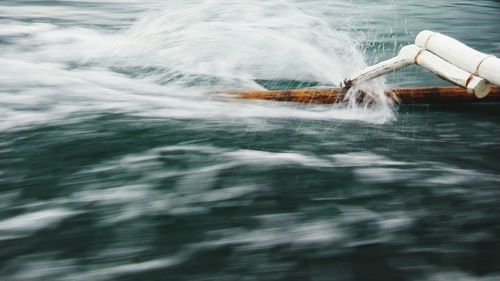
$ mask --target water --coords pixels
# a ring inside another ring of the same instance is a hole
[[[141,1],[130,0],[6,1],[0,2],[0,242],[0,280],[452,280],[497,280],[500,276],[500,203],[500,120],[498,105],[395,106],[381,99],[377,105],[322,106],[240,101],[216,94],[228,90],[333,85],[364,66],[393,56],[423,28],[451,35],[485,52],[500,55],[500,4],[496,1],[423,1],[408,3],[397,1]],[[375,96],[389,85],[447,85],[419,68],[409,68],[368,85]]]

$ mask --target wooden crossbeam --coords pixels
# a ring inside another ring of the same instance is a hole
[[[386,95],[397,102],[404,104],[432,104],[436,103],[440,104],[459,103],[500,102],[500,87],[493,87],[490,93],[485,97],[480,99],[468,93],[465,88],[450,86],[444,86],[442,87],[428,87],[396,88],[385,90]],[[302,89],[240,92],[236,93],[237,98],[288,102],[301,103],[324,104],[342,103],[346,101],[346,92],[340,88],[320,88],[316,89]],[[361,94],[359,99],[370,99],[367,95]]]

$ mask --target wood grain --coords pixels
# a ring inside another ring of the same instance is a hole
[[[384,91],[386,95],[397,102],[404,104],[430,104],[465,103],[500,102],[500,91],[499,87],[493,87],[489,95],[481,99],[467,93],[466,89],[452,86],[445,86],[441,87],[427,87],[395,88]],[[346,92],[340,88],[327,88],[323,89],[301,89],[285,90],[263,91],[256,91],[240,92],[236,93],[238,98],[300,103],[325,104],[341,103],[345,102]],[[358,99],[368,99],[367,95],[361,94]]]

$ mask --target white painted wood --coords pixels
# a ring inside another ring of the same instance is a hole
[[[500,86],[500,59],[492,55],[485,54],[474,49],[448,36],[435,32],[424,30],[417,35],[415,42],[416,45],[433,53],[454,65],[470,73],[474,74],[487,80],[492,83]]]
[[[405,67],[412,64],[412,62],[398,56],[385,61],[384,61],[372,66],[368,67],[357,73],[353,75],[351,81],[353,85],[358,85],[363,82],[370,80],[383,75]]]
[[[485,97],[491,91],[491,84],[489,83],[483,78],[473,75],[462,69],[456,66],[451,64],[438,56],[428,51],[422,51],[415,59],[416,63],[424,67],[438,76],[455,84],[462,87],[467,88],[468,93],[476,95],[479,98]]]
[[[489,93],[491,86],[485,79],[475,76],[453,65],[432,53],[412,44],[402,48],[396,57],[382,62],[367,68],[353,75],[349,81],[352,85],[358,85],[363,82],[405,67],[415,63],[424,67],[440,77],[462,87],[466,88],[470,94],[474,94],[480,98],[485,96]]]
[[[421,49],[414,45],[409,45],[402,48],[397,56],[388,60],[384,61],[372,66],[366,68],[356,73],[349,79],[353,85],[358,85],[363,82],[367,81],[394,71],[408,66],[414,63],[413,60],[418,53]]]
[[[496,57],[491,56],[489,57],[483,61],[478,70],[478,76],[485,78],[485,79],[494,84],[498,86],[500,86],[500,59]]]

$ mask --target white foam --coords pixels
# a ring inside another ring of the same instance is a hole
[[[316,221],[301,223],[292,218],[283,222],[278,221],[279,225],[269,226],[262,225],[258,230],[250,231],[242,231],[239,229],[229,230],[220,232],[223,237],[217,240],[202,243],[202,246],[238,245],[245,249],[268,248],[276,245],[285,244],[291,244],[295,246],[299,246],[315,244],[325,245],[325,243],[332,243],[341,241],[345,239],[344,234],[335,223],[328,221]]]
[[[86,190],[78,192],[74,195],[73,202],[95,202],[103,204],[120,204],[129,202],[133,202],[139,200],[144,200],[149,194],[149,186],[145,185],[125,185],[123,186],[103,189],[95,190]]]
[[[405,169],[391,168],[383,167],[373,168],[369,168],[359,168],[355,170],[355,173],[360,180],[363,181],[373,183],[390,183],[404,180],[409,181],[417,178],[421,175],[415,171]]]
[[[464,281],[491,281],[500,279],[500,275],[495,273],[486,275],[480,277],[472,275],[469,273],[457,270],[455,271],[441,271],[428,274],[423,280],[436,281],[445,281],[449,280]]]
[[[147,271],[162,269],[170,267],[179,263],[182,260],[178,258],[161,258],[143,262],[139,262],[101,268],[96,269],[85,272],[81,272],[72,276],[68,276],[68,280],[106,280],[115,279],[123,275],[135,274]]]
[[[324,160],[314,156],[308,155],[304,155],[300,153],[290,152],[274,152],[251,150],[236,150],[238,151],[228,152],[223,154],[228,157],[244,163],[253,164],[274,165],[293,164],[305,166],[318,167],[331,167],[332,165],[331,161]]]
[[[182,262],[182,257],[175,257],[152,259],[147,261],[137,262],[127,262],[120,258],[120,263],[116,262],[112,264],[100,263],[96,263],[88,265],[84,268],[77,266],[75,260],[69,259],[57,259],[55,254],[41,254],[21,257],[18,261],[21,266],[15,265],[21,268],[12,275],[13,280],[39,280],[41,279],[50,280],[113,280],[124,275],[130,275],[148,271],[167,268]]]
[[[410,163],[403,162],[390,159],[384,156],[379,155],[368,152],[350,152],[352,153],[338,154],[331,155],[329,156],[335,160],[335,166],[359,167],[368,166],[399,166],[410,165]]]
[[[33,232],[55,225],[59,223],[63,220],[78,213],[78,212],[63,208],[53,208],[55,209],[50,209],[38,211],[20,215],[18,216],[0,221],[0,233],[14,234],[19,237],[26,236]],[[0,236],[0,240],[2,240],[3,234]]]
[[[34,11],[44,17],[57,19],[66,15],[74,22],[83,22],[100,17],[103,12],[89,7],[9,5],[0,7],[6,11],[6,19],[1,20],[0,35],[10,43],[0,45],[0,91],[2,95],[0,102],[0,130],[5,131],[54,122],[66,122],[69,117],[81,112],[117,112],[150,117],[210,119],[224,121],[237,118],[254,125],[260,123],[252,120],[263,118],[286,118],[320,120],[358,120],[381,123],[394,119],[390,105],[368,108],[354,104],[342,107],[287,106],[281,103],[264,103],[214,99],[208,93],[233,89],[262,89],[254,79],[278,79],[309,80],[333,84],[365,66],[363,56],[358,44],[342,25],[346,22],[331,21],[332,15],[342,13],[342,3],[331,3],[317,7],[318,3],[298,3],[294,1],[254,1],[250,2],[209,0],[211,1],[169,1],[168,5],[155,0],[142,3],[138,1],[114,2],[124,5],[116,8],[143,10],[153,6],[157,9],[144,15],[140,13],[131,15],[139,18],[131,27],[116,31],[88,25],[76,26],[68,24],[29,22],[20,21],[18,17],[34,17]],[[382,92],[382,86],[374,86],[375,92]]]

